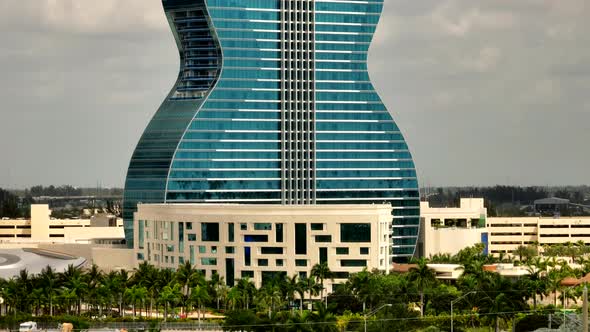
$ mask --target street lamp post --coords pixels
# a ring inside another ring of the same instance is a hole
[[[464,298],[468,295],[475,293],[477,292],[475,291],[471,291],[467,293],[456,299],[452,301],[451,302],[451,332],[454,332],[454,328],[453,311],[453,305]]]
[[[372,311],[367,314],[364,314],[364,332],[367,332],[367,318],[375,314],[379,311],[385,307],[392,307],[392,304],[385,304]]]

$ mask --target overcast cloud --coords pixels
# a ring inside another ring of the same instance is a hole
[[[588,97],[590,84],[590,4],[585,0],[479,0],[386,0],[384,13],[371,49],[369,69],[374,83],[405,135],[414,156],[422,185],[481,185],[504,184],[539,185],[590,184],[590,101]],[[21,187],[39,184],[57,184],[122,186],[131,153],[147,123],[173,84],[178,71],[178,54],[158,0],[0,0],[0,112],[0,187]]]

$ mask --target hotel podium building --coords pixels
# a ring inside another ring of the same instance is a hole
[[[163,8],[180,53],[180,70],[176,83],[146,128],[132,156],[127,175],[124,198],[124,216],[127,241],[133,242],[133,215],[139,203],[194,203],[299,205],[340,204],[388,204],[392,206],[392,221],[390,229],[390,249],[392,260],[405,261],[414,254],[419,225],[419,195],[415,167],[408,147],[398,127],[371,84],[367,70],[367,53],[383,7],[383,0],[352,1],[314,0],[163,0]]]

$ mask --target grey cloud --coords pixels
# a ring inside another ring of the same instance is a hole
[[[583,0],[508,0],[486,1],[458,0],[386,0],[383,16],[371,49],[369,69],[372,79],[409,143],[416,161],[422,185],[462,185],[508,183],[525,184],[589,184],[587,144],[590,139],[590,103],[586,100],[590,63],[588,7]],[[3,47],[0,57],[0,148],[9,157],[0,164],[0,186],[21,186],[68,183],[79,185],[122,185],[130,155],[142,131],[175,80],[178,67],[178,55],[158,0],[0,0],[0,41]]]

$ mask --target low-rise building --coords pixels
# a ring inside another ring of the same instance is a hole
[[[331,285],[341,283],[352,273],[358,272],[365,268],[388,271],[390,258],[389,245],[390,227],[392,220],[392,208],[389,204],[377,205],[360,204],[350,205],[264,205],[234,204],[139,204],[134,217],[134,248],[139,262],[146,261],[159,268],[177,268],[180,263],[191,262],[209,278],[215,271],[224,278],[228,285],[232,285],[237,278],[250,277],[258,288],[266,280],[279,273],[290,275],[308,276],[314,264],[326,262],[335,276],[333,281],[325,280],[327,290],[332,290]]]
[[[574,243],[581,241],[590,246],[590,217],[510,217],[489,217],[487,223],[487,227],[489,234],[489,249],[492,254],[499,254],[501,253],[510,254],[517,248],[522,245],[530,245],[535,244],[540,246],[571,242]]]
[[[420,235],[417,249],[418,251],[417,255],[421,257],[429,257],[438,254],[456,254],[459,250],[477,243],[488,243],[486,227],[487,210],[484,206],[484,200],[481,198],[461,198],[459,207],[448,207],[440,208],[430,207],[429,202],[421,202],[421,224]]]
[[[107,271],[122,269],[132,269],[135,265],[134,253],[132,249],[128,249],[125,243],[122,219],[114,216],[101,214],[95,215],[88,219],[54,219],[50,217],[51,211],[47,204],[33,204],[31,208],[31,219],[15,219],[1,218],[0,223],[0,250],[4,249],[8,250],[17,249],[38,249],[44,252],[56,252],[82,258],[85,265],[97,264],[102,270]],[[21,267],[16,265],[12,267],[18,271]]]
[[[50,217],[51,211],[48,205],[44,204],[35,204],[31,206],[31,219],[9,219],[3,218],[0,222],[0,243],[90,243],[100,239],[123,240],[124,236],[122,220],[113,216],[98,215],[88,219],[54,219]]]

